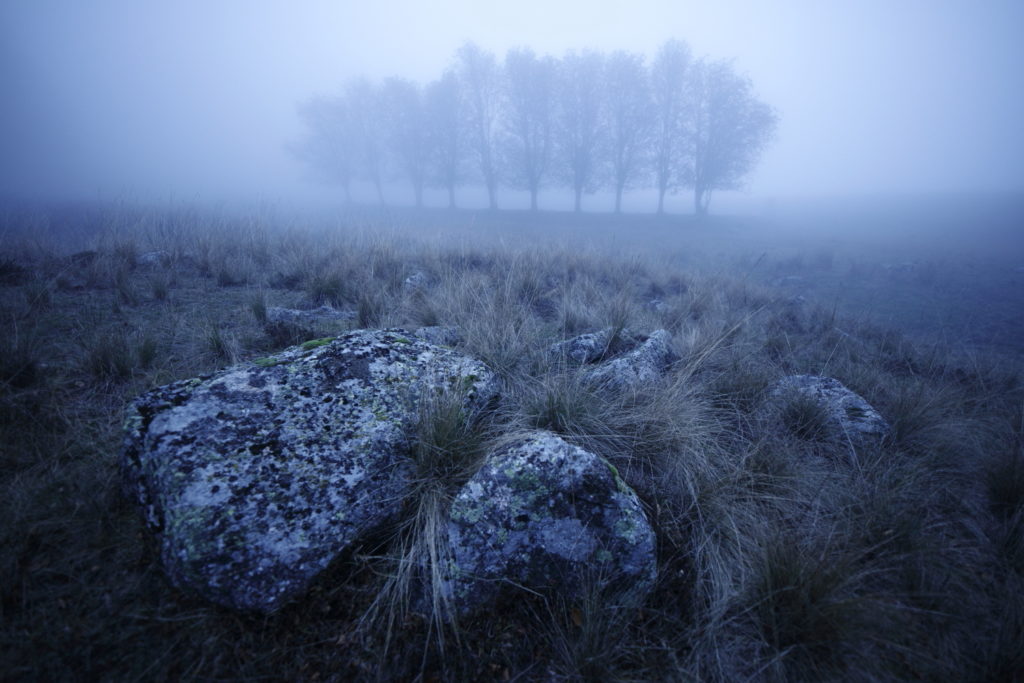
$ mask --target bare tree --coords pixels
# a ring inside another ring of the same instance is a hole
[[[376,190],[379,202],[385,204],[383,189],[383,179],[385,155],[385,134],[380,89],[363,77],[350,82],[345,91],[345,99],[349,104],[351,116],[349,117],[350,129],[359,143],[358,155],[359,161],[358,171],[360,176],[373,184]]]
[[[298,105],[299,118],[307,125],[305,135],[301,141],[291,148],[297,157],[309,165],[314,174],[326,181],[340,183],[343,189],[346,203],[351,204],[351,184],[356,171],[359,141],[352,135],[350,103],[343,98],[318,96]]]
[[[777,125],[777,117],[773,110],[754,95],[752,85],[748,78],[737,74],[729,61],[700,61],[694,71],[694,112],[692,120],[692,162],[685,172],[685,180],[694,191],[694,205],[696,215],[706,215],[711,195],[714,190],[740,189],[743,178],[755,165],[764,149],[773,136]]]
[[[574,191],[574,211],[580,212],[582,192],[596,189],[597,174],[602,138],[602,81],[604,70],[604,56],[591,50],[579,53],[570,52],[562,60],[559,71],[556,122],[556,137],[563,175]]]
[[[500,74],[494,54],[483,50],[472,42],[463,45],[457,52],[457,71],[459,78],[463,109],[466,120],[469,145],[475,155],[482,179],[487,189],[490,209],[497,210],[497,167],[495,155],[501,90]]]
[[[455,188],[462,177],[465,145],[461,123],[459,87],[457,78],[454,72],[449,69],[440,79],[429,84],[426,89],[425,100],[426,113],[425,122],[430,152],[430,179],[447,189],[449,198],[449,208],[455,208]]]
[[[679,184],[686,157],[690,152],[686,145],[688,139],[686,134],[688,81],[691,67],[691,53],[687,44],[677,40],[671,40],[662,45],[653,62],[650,69],[653,123],[651,152],[655,183],[658,194],[657,214],[664,214],[664,196]]]
[[[416,207],[421,209],[423,192],[429,161],[430,150],[425,107],[423,93],[418,85],[409,80],[393,77],[385,81],[382,92],[383,110],[385,115],[388,138],[393,155],[413,186]]]
[[[615,193],[615,212],[620,214],[623,191],[632,185],[647,166],[654,121],[650,91],[643,56],[618,50],[608,58],[605,68],[604,85],[610,179]]]
[[[551,57],[538,58],[531,49],[511,49],[506,56],[504,66],[505,79],[504,156],[510,179],[514,184],[528,190],[531,196],[531,210],[536,211],[538,191],[551,162],[553,143],[553,121],[556,63]]]

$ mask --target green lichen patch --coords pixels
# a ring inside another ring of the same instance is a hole
[[[253,362],[256,365],[262,367],[273,367],[284,362],[272,356],[255,359]]]
[[[335,340],[335,337],[323,337],[325,338],[314,339],[304,342],[299,346],[304,350],[310,350],[327,345],[328,344]]]

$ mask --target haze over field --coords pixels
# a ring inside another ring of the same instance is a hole
[[[1024,24],[1024,5],[1016,2],[714,2],[623,2],[597,13],[590,2],[486,4],[455,0],[426,4],[412,1],[360,6],[348,2],[248,3],[39,0],[0,6],[0,78],[4,92],[0,123],[0,195],[12,197],[305,200],[337,197],[335,189],[306,182],[305,170],[288,149],[303,134],[296,104],[316,94],[335,94],[349,78],[401,76],[426,84],[451,65],[456,49],[469,39],[500,56],[519,45],[560,58],[568,49],[631,50],[651,57],[671,37],[688,41],[696,57],[729,58],[779,116],[777,136],[746,181],[745,202],[800,196],[928,193],[1017,192],[1024,189],[1024,97],[1016,84],[1024,56],[1018,28]],[[684,193],[672,210],[690,211],[690,201]],[[647,200],[625,207],[648,211]]]

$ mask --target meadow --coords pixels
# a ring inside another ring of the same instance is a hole
[[[840,211],[834,206],[708,218],[354,208],[329,214],[112,204],[10,207],[0,218],[0,665],[9,679],[570,680],[1014,680],[1024,669],[1024,351],[1024,252],[1017,203],[916,208],[886,205]],[[360,328],[457,326],[459,350],[483,361],[502,379],[501,401],[480,424],[420,425],[441,461],[431,476],[432,511],[411,503],[405,524],[339,559],[304,598],[267,617],[230,612],[174,590],[164,579],[153,542],[133,505],[121,496],[118,464],[125,404],[147,389],[266,355],[307,338],[267,320],[268,307],[309,308],[325,304],[354,312],[354,318],[309,331],[311,339]],[[485,612],[445,625],[413,609],[393,587],[407,553],[430,541],[423,513],[443,521],[445,503],[464,475],[443,466],[446,455],[471,461],[503,434],[522,427],[548,429],[612,462],[639,495],[657,533],[659,580],[644,600],[599,593],[569,601],[524,594]],[[755,416],[771,382],[790,374],[830,375],[865,398],[893,426],[889,437],[851,462],[806,428],[764,430]],[[670,331],[678,361],[661,382],[621,395],[598,394],[546,351],[553,342],[608,327]]]

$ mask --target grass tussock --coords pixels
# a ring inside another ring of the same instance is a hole
[[[387,231],[363,216],[323,231],[276,226],[265,216],[210,216],[184,207],[151,213],[123,206],[83,216],[96,230],[46,242],[13,240],[0,253],[0,517],[0,655],[11,678],[228,679],[515,680],[1008,680],[1020,671],[1024,602],[1024,393],[1017,363],[927,346],[751,281],[751,272],[810,278],[887,270],[862,259],[849,266],[832,250],[742,262],[737,271],[700,275],[673,258],[643,259],[570,248],[516,248],[430,242]],[[135,510],[119,497],[117,464],[123,406],[141,391],[357,327],[457,326],[455,349],[484,361],[502,380],[501,399],[485,414],[468,414],[458,392],[434,394],[422,401],[412,461],[414,484],[400,523],[347,554],[320,577],[307,596],[270,617],[230,614],[172,589],[162,578],[157,553]],[[547,429],[611,462],[638,494],[658,536],[658,584],[650,596],[606,595],[596,588],[573,601],[518,592],[482,614],[457,615],[448,595],[447,511],[453,497],[503,436],[526,429]],[[788,374],[828,374],[862,395],[893,427],[885,441],[851,455],[821,437],[826,417],[815,402],[793,399],[779,413],[779,429],[762,429],[758,412],[770,384]],[[587,371],[548,351],[555,342],[608,328],[614,332],[604,356],[614,357],[626,335],[668,329],[677,360],[659,380],[618,392],[601,391],[587,380]],[[351,319],[299,326],[268,321],[269,308],[312,309],[324,305],[352,313]],[[947,266],[936,259],[913,273],[913,283],[937,287]],[[37,215],[24,220],[25,234],[53,234],[52,224]]]

